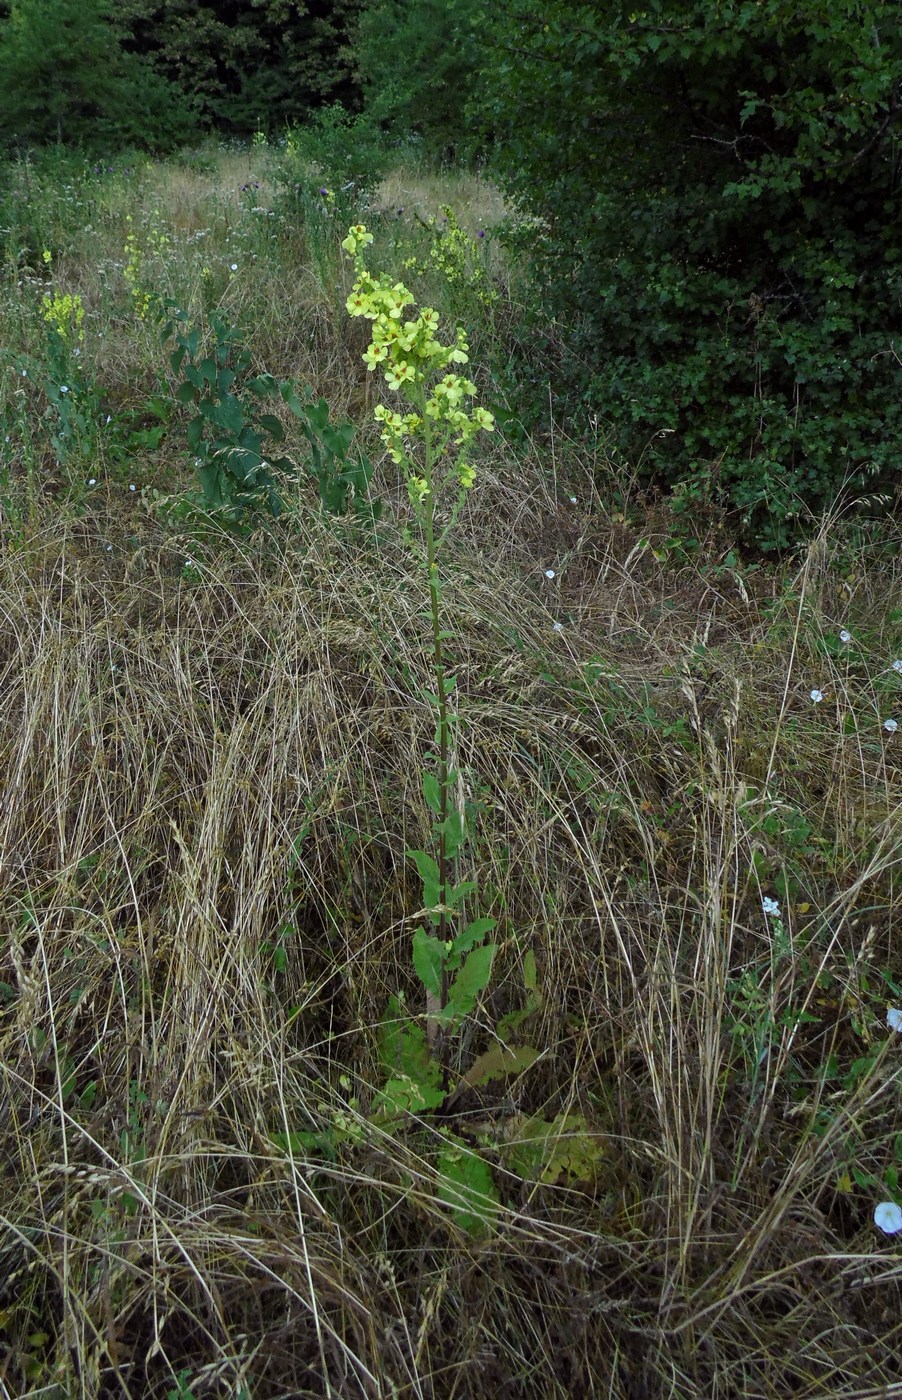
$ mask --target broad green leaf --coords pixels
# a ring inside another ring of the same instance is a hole
[[[435,860],[422,850],[407,850],[405,854],[416,866],[423,883],[423,905],[430,908],[439,903],[440,879],[439,870]]]
[[[413,936],[413,961],[415,970],[427,993],[436,998],[440,998],[442,990],[442,972],[445,955],[444,945],[440,940],[426,933],[425,929],[418,927]]]
[[[449,973],[457,970],[464,954],[468,952],[490,932],[496,927],[496,919],[489,917],[483,917],[472,921],[452,941],[452,946],[447,958],[447,966]]]
[[[404,1077],[389,1079],[376,1098],[377,1116],[392,1119],[407,1113],[415,1114],[439,1107],[444,1102],[445,1094],[439,1084]]]
[[[476,890],[477,886],[475,881],[463,881],[452,887],[447,891],[446,898],[446,903],[448,907],[454,909],[464,897]]]
[[[449,860],[454,858],[467,840],[466,826],[463,814],[458,809],[451,810],[444,822],[438,823],[432,828],[436,834],[445,836],[445,844],[446,854]]]
[[[440,1176],[439,1199],[450,1208],[455,1223],[473,1237],[483,1234],[489,1230],[497,1211],[499,1197],[488,1163],[467,1145],[449,1134],[441,1149],[438,1164]]]
[[[447,1005],[443,1012],[443,1019],[450,1021],[462,1019],[471,1012],[479,996],[489,982],[496,949],[494,945],[487,944],[475,949],[468,955],[449,990]]]
[[[441,814],[442,798],[442,792],[440,783],[433,773],[423,773],[422,783],[425,800],[431,811],[437,814]]]

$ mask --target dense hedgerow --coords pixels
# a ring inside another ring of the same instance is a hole
[[[567,387],[611,426],[610,442],[693,504],[712,497],[737,508],[747,531],[768,547],[787,543],[807,517],[845,489],[852,497],[890,492],[896,473],[900,420],[897,345],[902,329],[902,250],[898,169],[902,34],[897,7],[879,0],[839,4],[825,0],[799,7],[784,0],[652,0],[629,14],[610,2],[559,0],[539,12],[531,0],[516,0],[486,21],[481,95],[474,113],[493,134],[497,170],[528,220],[520,240],[530,254],[543,302],[571,331]]]

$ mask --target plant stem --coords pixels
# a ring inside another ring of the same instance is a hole
[[[430,602],[433,643],[433,668],[435,673],[438,714],[437,726],[440,800],[438,864],[439,876],[439,900],[442,907],[438,929],[438,938],[444,943],[448,938],[447,892],[449,881],[446,824],[449,813],[449,721],[445,681],[445,664],[443,651],[437,553],[434,526],[434,497],[432,475],[432,426],[424,406],[425,396],[420,392],[420,409],[424,424],[424,474],[428,489],[424,504],[423,520],[426,543],[426,560]],[[448,992],[447,971],[443,963],[441,979],[440,1010],[446,1005]],[[445,1038],[441,1040],[440,1052],[443,1074],[447,1075]]]

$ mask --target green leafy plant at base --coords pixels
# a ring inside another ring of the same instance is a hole
[[[175,394],[178,402],[196,411],[187,426],[188,446],[193,453],[206,509],[234,528],[245,529],[262,517],[278,518],[284,507],[277,477],[296,478],[297,466],[290,456],[269,454],[267,441],[280,445],[286,436],[280,419],[265,409],[266,401],[281,399],[299,420],[311,454],[305,470],[317,486],[321,507],[330,514],[343,515],[349,511],[371,520],[378,517],[380,504],[367,498],[373,468],[364,454],[351,455],[354,426],[330,424],[328,404],[308,391],[302,396],[290,381],[277,382],[271,374],[249,375],[251,352],[241,345],[240,334],[219,311],[212,312],[209,318],[214,344],[206,350],[202,327],[191,325],[189,315],[169,300],[161,310],[164,343],[174,337],[176,347],[170,356],[171,371],[184,376]]]

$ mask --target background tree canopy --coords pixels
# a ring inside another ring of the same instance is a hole
[[[801,7],[785,0],[660,0],[628,12],[618,4],[509,0],[491,19],[492,44],[482,44],[479,93],[470,110],[493,136],[493,167],[529,223],[520,235],[546,309],[571,327],[569,386],[610,424],[614,444],[692,501],[712,495],[731,502],[763,543],[786,543],[796,517],[828,504],[844,484],[852,493],[894,490],[902,424],[897,348],[902,338],[899,115],[902,110],[902,31],[898,6],[881,0],[816,0]]]

